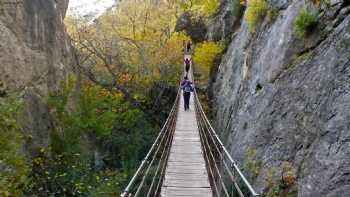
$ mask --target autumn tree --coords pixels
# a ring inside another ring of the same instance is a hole
[[[66,23],[74,44],[77,51],[77,59],[79,67],[86,77],[91,81],[111,91],[115,91],[120,92],[124,95],[125,99],[135,106],[142,109],[142,103],[146,92],[154,82],[161,80],[177,85],[182,66],[182,41],[190,39],[183,33],[174,32],[175,25],[179,12],[179,6],[176,1],[132,0],[119,2],[118,7],[107,12],[93,22],[86,21],[78,18],[67,18]]]
[[[185,11],[189,11],[193,12],[197,15],[200,16],[209,17],[215,14],[218,10],[220,6],[221,1],[219,0],[177,0],[177,2],[181,9]]]

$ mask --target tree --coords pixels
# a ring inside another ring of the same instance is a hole
[[[214,65],[215,59],[218,55],[221,55],[224,49],[224,45],[222,43],[218,42],[202,42],[204,43],[200,43],[196,48],[196,50],[193,58],[196,65],[198,65],[201,71],[205,73],[203,74],[209,75],[213,65]]]
[[[184,11],[189,12],[187,11],[195,12],[197,15],[202,16],[209,17],[215,14],[218,10],[220,6],[221,1],[219,0],[177,0],[177,1],[179,5]]]
[[[74,44],[77,51],[77,58],[78,65],[83,74],[91,81],[111,91],[121,92],[126,100],[136,107],[151,115],[142,105],[146,93],[153,83],[159,80],[164,80],[177,85],[178,78],[173,76],[179,76],[181,71],[182,59],[182,41],[190,39],[183,33],[179,33],[173,32],[178,14],[178,5],[175,1],[133,0],[131,1],[123,1],[119,3],[117,8],[111,10],[102,16],[93,23],[88,22],[78,18],[67,18],[66,23]],[[164,73],[167,73],[168,78],[164,78]]]

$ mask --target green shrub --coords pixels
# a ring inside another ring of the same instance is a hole
[[[296,19],[295,25],[296,27],[296,32],[301,38],[301,36],[305,36],[308,33],[314,28],[317,23],[317,14],[315,13],[311,13],[308,11],[304,9],[300,11],[300,12]]]
[[[130,176],[137,166],[142,158],[148,150],[151,143],[153,141],[158,128],[153,127],[147,120],[143,112],[129,105],[118,92],[111,92],[103,88],[88,83],[82,85],[79,101],[76,105],[76,111],[69,111],[67,108],[67,100],[72,90],[72,85],[69,84],[59,91],[50,95],[48,102],[51,114],[57,128],[60,128],[60,132],[52,132],[50,148],[42,149],[42,154],[33,159],[33,168],[30,173],[30,183],[25,190],[25,194],[29,196],[39,194],[42,196],[51,196],[51,194],[56,194],[60,196],[117,196],[125,185],[125,181],[130,179]],[[94,139],[94,144],[104,155],[103,161],[107,170],[103,169],[97,169],[95,166],[93,153],[90,153],[85,150],[86,136]]]
[[[239,1],[235,0],[229,0],[229,6],[231,13],[232,11],[234,16],[235,14],[235,10],[237,10],[237,8],[242,8],[240,7],[245,6],[244,2]]]
[[[266,0],[251,0],[251,1],[248,5],[247,11],[245,19],[247,22],[250,32],[255,32],[257,24],[267,13],[269,9],[268,4]]]
[[[212,67],[214,63],[215,59],[218,55],[221,55],[224,49],[224,45],[220,42],[209,42],[205,41],[197,46],[193,57],[194,63],[199,66],[199,68],[205,73],[203,74],[209,75]]]
[[[210,1],[206,0],[208,1],[204,1],[203,5],[204,15],[209,17],[210,16],[214,15],[218,10],[220,6],[220,0],[208,0]]]
[[[116,170],[104,170],[98,171],[93,168],[88,158],[79,153],[72,154],[70,153],[54,154],[50,156],[44,156],[51,150],[47,149],[43,149],[40,155],[33,159],[33,168],[30,174],[30,179],[31,181],[25,189],[25,196],[104,196],[115,196],[122,191],[121,184],[124,182],[125,174],[121,173]],[[100,188],[104,188],[102,192]]]
[[[280,12],[276,9],[272,9],[272,8],[268,10],[267,13],[267,17],[269,22],[270,22],[274,21],[277,17],[279,13]]]
[[[330,4],[330,0],[311,0],[312,3],[318,6],[320,6],[322,4],[329,5]]]
[[[238,0],[230,0],[229,7],[230,15],[232,16],[231,18],[233,19],[232,24],[239,24],[241,19],[244,14],[244,13],[246,6],[245,2],[242,2]],[[225,42],[230,42],[229,38],[226,38]],[[233,28],[237,28],[235,25]]]
[[[185,11],[189,11],[193,12],[197,15],[200,16],[204,16],[209,17],[215,14],[218,10],[220,6],[221,2],[220,0],[203,0],[205,1],[199,0],[195,0],[197,1],[183,1],[179,2],[180,8],[184,10]]]
[[[17,116],[20,109],[22,105],[21,99],[17,97],[0,98],[0,196],[21,196],[22,190],[27,181],[27,176],[29,169],[29,165],[23,154],[21,154],[21,149],[24,143],[24,137],[20,127],[17,121]]]
[[[253,148],[249,146],[247,156],[247,161],[245,163],[245,167],[244,165],[245,170],[246,170],[251,173],[251,178],[256,178],[259,174],[263,164],[261,160],[256,160],[255,157],[255,152]]]

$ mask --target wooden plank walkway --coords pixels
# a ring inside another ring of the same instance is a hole
[[[194,103],[193,94],[191,94],[190,105],[190,111],[184,111],[184,100],[181,92],[181,96],[179,104],[179,110],[177,119],[176,128],[168,161],[165,176],[162,187],[161,194],[162,197],[191,197],[212,197],[212,191],[209,183],[208,176],[202,151],[195,111],[194,108]]]

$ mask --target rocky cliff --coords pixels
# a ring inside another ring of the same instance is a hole
[[[273,11],[273,16],[264,16],[258,25],[255,33],[251,33],[244,18],[247,13],[244,7],[235,7],[237,12],[232,12],[231,1],[225,1],[219,13],[209,24],[208,38],[215,40],[226,38],[230,40],[228,49],[221,62],[211,86],[212,107],[215,115],[214,122],[232,155],[242,167],[247,161],[247,150],[251,147],[255,153],[255,159],[262,161],[262,166],[253,184],[261,191],[266,191],[267,187],[266,179],[269,169],[279,169],[283,161],[291,163],[297,178],[297,195],[303,197],[327,196],[332,197],[350,196],[350,13],[350,3],[346,0],[331,0],[325,5],[316,5],[308,0],[269,0],[268,5]],[[318,12],[318,23],[311,33],[302,37],[296,35],[295,24],[296,19],[302,9]]]
[[[29,150],[44,146],[48,144],[49,136],[51,125],[47,108],[44,97],[47,96],[48,92],[56,90],[61,82],[67,75],[74,61],[72,49],[64,26],[63,21],[68,4],[68,0],[0,0],[0,82],[3,92],[8,91],[20,91],[24,92],[25,101],[24,118],[23,122],[25,131],[32,137],[34,143],[30,143],[28,148]]]

